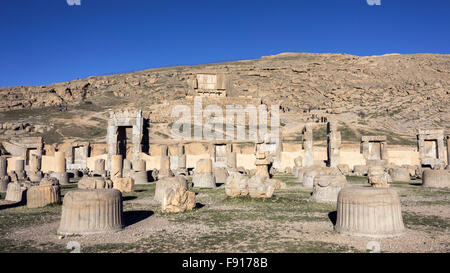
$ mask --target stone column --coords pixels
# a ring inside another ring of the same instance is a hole
[[[134,170],[134,176],[133,176],[135,185],[136,184],[144,184],[148,183],[148,178],[146,168],[146,161],[142,159],[139,159],[136,164]]]
[[[66,171],[66,164],[65,153],[59,151],[54,153],[54,171],[50,176],[58,179],[60,184],[65,185],[69,184],[69,179],[68,174]]]
[[[17,175],[18,179],[26,179],[25,166],[25,160],[20,159],[15,161],[15,171]]]
[[[341,135],[339,131],[338,133],[337,126],[337,122],[333,121],[331,121],[327,123],[327,152],[328,158],[327,162],[328,167],[337,167],[339,164],[339,160],[341,141]]]
[[[161,158],[160,167],[158,175],[158,179],[164,178],[165,177],[169,177],[173,176],[173,174],[170,169],[170,157],[166,155],[162,155]]]
[[[106,176],[105,167],[105,160],[103,159],[98,159],[95,161],[94,170],[94,174],[104,176]]]
[[[130,177],[132,173],[132,162],[128,159],[124,158],[126,159],[123,159],[122,168],[122,177]]]
[[[41,156],[32,154],[30,160],[30,171],[35,172],[40,171],[41,169]]]
[[[30,181],[35,182],[39,182],[42,178],[41,166],[41,161],[42,157],[41,156],[36,154],[32,154],[30,157],[30,169],[27,174],[30,179]]]
[[[63,152],[55,152],[54,159],[54,171],[57,172],[61,173],[62,172],[66,172],[66,166],[65,153]]]
[[[132,132],[133,136],[132,137],[132,143],[133,147],[132,154],[132,163],[137,165],[137,161],[140,159],[140,155],[142,151],[143,126],[144,120],[141,112],[140,110],[136,119],[136,123],[133,127]]]
[[[24,171],[25,165],[25,161],[21,159],[16,159],[15,162],[15,169],[16,173],[22,171]]]
[[[75,162],[74,157],[75,159],[74,154],[74,147],[73,145],[69,145],[67,148],[66,152],[67,154],[67,163],[70,164],[74,164]]]
[[[0,156],[0,178],[1,178],[7,175],[7,159],[4,157]]]
[[[142,159],[141,159],[137,161],[136,168],[133,168],[137,171],[146,171],[146,161]]]
[[[450,135],[446,137],[447,139],[447,165],[446,169],[449,170],[450,170]]]
[[[237,168],[237,159],[236,152],[228,152],[227,155],[227,167],[232,170]]]
[[[108,158],[107,162],[108,166],[107,166],[109,171],[111,171],[112,157],[113,155],[117,154],[118,144],[117,146],[118,136],[118,127],[114,125],[113,119],[108,122],[107,134],[108,152]]]
[[[193,185],[194,187],[205,188],[214,188],[216,187],[215,178],[212,171],[212,160],[210,159],[202,159],[197,162],[193,178]]]
[[[256,171],[255,175],[257,176],[270,177],[269,172],[269,165],[270,163],[268,159],[268,152],[257,152],[255,155],[256,159],[255,163],[256,167]]]
[[[313,135],[312,124],[308,122],[305,126],[303,133],[303,146],[305,153],[304,155],[305,159],[305,167],[309,167],[313,165],[314,164],[313,149]]]
[[[123,165],[123,160],[122,155],[113,155],[112,158],[111,163],[111,167],[110,176],[112,181],[114,182],[115,178],[120,178],[122,177]]]

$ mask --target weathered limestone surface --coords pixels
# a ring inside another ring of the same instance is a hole
[[[216,188],[216,184],[215,177],[213,174],[212,165],[212,160],[210,159],[202,159],[197,162],[192,181],[194,187],[203,188]]]
[[[450,135],[446,137],[447,139],[447,164],[446,169],[449,170],[450,170]]]
[[[263,176],[255,175],[248,180],[248,191],[250,196],[254,198],[268,198],[272,197],[273,194],[276,188],[276,187],[275,183],[271,183],[267,180],[271,180],[266,176]]]
[[[113,182],[109,179],[102,177],[90,177],[84,176],[78,183],[78,188],[81,189],[111,189],[113,186]]]
[[[335,227],[335,231],[345,234],[356,236],[381,237],[389,237],[401,235],[405,230],[402,218],[400,201],[396,192],[389,189],[376,188],[370,187],[346,187],[339,192],[337,203],[337,218]]]
[[[331,171],[327,174],[320,174],[315,176],[313,190],[311,199],[316,202],[337,202],[338,193],[347,185],[347,182],[345,176],[339,173],[339,172],[336,168],[334,172]]]
[[[10,178],[10,181],[13,182],[18,182],[19,180],[17,174],[16,175],[15,171],[11,171],[13,172],[8,172],[7,176],[11,177]]]
[[[217,167],[212,171],[214,171],[214,175],[216,183],[219,183],[224,184],[226,181],[228,177],[228,172],[226,168],[222,167]]]
[[[20,183],[16,182],[14,182],[8,184],[7,189],[5,200],[13,202],[21,202],[23,199],[24,195],[24,191],[26,191],[26,189],[21,187]]]
[[[136,164],[136,168],[135,166],[134,170],[140,172],[146,171],[146,161],[142,159],[139,159]]]
[[[370,168],[369,166],[368,179],[368,183],[372,186],[376,188],[388,188],[389,186],[389,176],[384,167],[382,166],[371,166]]]
[[[403,168],[397,167],[398,168],[393,168],[389,169],[389,174],[391,177],[392,181],[410,181],[410,173],[408,169],[407,168]]]
[[[133,173],[132,168],[132,164],[130,160],[125,158],[123,160],[122,177],[130,177]]]
[[[416,178],[416,174],[418,170],[418,166],[412,165],[402,165],[402,168],[404,168],[408,170],[409,174],[411,179],[415,179]]]
[[[187,192],[188,188],[188,182],[185,176],[177,176],[173,177],[166,177],[156,182],[155,192],[155,196],[154,197],[156,201],[162,202],[164,194],[164,191],[168,188],[176,188],[180,187],[185,189]]]
[[[133,178],[127,177],[125,178],[116,178],[113,182],[113,188],[126,193],[133,192],[134,190],[134,182]]]
[[[112,181],[113,181],[117,178],[118,178],[122,177],[123,167],[123,159],[122,155],[112,155],[111,158],[112,161],[110,167],[110,176]]]
[[[37,154],[32,154],[30,157],[29,171],[27,173],[28,178],[33,182],[38,182],[42,179],[43,175],[44,174],[40,171],[41,169],[41,162],[42,156]]]
[[[122,221],[123,208],[122,207],[122,195],[119,190],[111,189],[99,189],[91,190],[80,189],[71,191],[64,196],[60,225],[58,231],[59,234],[69,235],[76,234],[92,234],[110,232],[121,230],[123,226]]]
[[[174,176],[173,173],[170,168],[170,156],[163,155],[162,157],[161,155],[161,163],[160,168],[158,174],[158,179],[161,179],[166,177],[170,177]]]
[[[364,176],[368,174],[369,167],[365,165],[354,165],[353,170],[353,174],[357,176]]]
[[[9,176],[8,175],[4,175],[6,176],[0,177],[0,192],[6,192],[7,190],[8,185],[11,181]]]
[[[387,156],[387,136],[362,136],[361,141],[361,151],[366,161],[366,166],[383,166],[387,164],[388,157]]]
[[[58,203],[61,201],[60,190],[59,182],[54,178],[53,179],[49,178],[44,178],[41,182],[39,186],[33,186],[27,190],[27,208],[36,208],[43,207],[49,204]]]
[[[257,151],[255,155],[256,159],[255,161],[256,169],[256,173],[255,175],[261,176],[270,177],[269,170],[269,166],[270,162],[268,157],[269,155],[269,153],[267,152],[263,152]]]
[[[18,179],[22,179],[20,180],[26,179],[25,166],[25,161],[21,159],[17,159],[19,160],[15,160],[15,171],[18,177]]]
[[[420,155],[421,164],[423,167],[428,166],[434,169],[442,169],[445,167],[444,150],[444,130],[440,129],[430,130],[425,130],[419,129],[418,131],[417,138],[418,142],[417,142]]]
[[[349,165],[347,164],[338,164],[337,168],[338,168],[340,172],[344,175],[349,175],[351,171]]]
[[[304,156],[305,156],[304,166],[306,167],[310,167],[314,164],[313,149],[313,134],[312,125],[311,123],[307,123],[303,131],[303,148],[305,152]]]
[[[446,170],[424,170],[422,176],[423,183],[422,185],[426,187],[433,187],[442,188],[447,187],[445,188],[450,188],[450,171]]]
[[[112,157],[117,154],[124,155],[126,148],[126,140],[129,136],[124,135],[125,127],[131,127],[132,160],[132,164],[135,165],[137,160],[138,160],[142,151],[142,142],[144,125],[144,121],[141,110],[125,109],[126,110],[112,111],[109,112],[110,116],[108,122],[107,133],[108,155],[108,170],[112,171],[111,169],[112,161]]]
[[[237,167],[237,161],[236,152],[227,152],[227,168],[233,170],[235,170]]]
[[[314,183],[314,179],[316,175],[318,175],[321,169],[321,167],[313,165],[309,167],[304,170],[302,182],[303,187],[309,188],[313,188]],[[300,174],[299,177],[300,179]]]
[[[294,166],[292,171],[294,176],[298,178],[299,176],[299,172],[303,167],[303,158],[300,156],[298,156],[298,157],[294,159]]]
[[[54,165],[55,163],[54,170],[56,172],[66,172],[66,164],[65,153],[63,152],[57,151],[59,152],[55,152],[54,159]]]
[[[106,176],[105,164],[105,160],[103,159],[97,159],[95,160],[94,171],[94,175]]]
[[[49,174],[51,178],[52,177],[57,178],[60,184],[63,185],[68,185],[69,183],[69,176],[67,172],[53,172]]]
[[[1,156],[0,157],[0,178],[1,178],[7,175],[7,159],[5,157]]]
[[[195,197],[195,193],[187,190],[183,185],[177,184],[171,184],[171,186],[164,188],[163,193],[161,204],[161,208],[163,212],[171,212],[175,213],[179,212],[183,212],[187,210],[191,210],[196,206]]]
[[[147,171],[135,171],[133,175],[134,184],[148,184],[148,176]]]
[[[333,121],[327,123],[327,157],[328,155],[327,166],[330,167],[337,167],[339,164],[340,151],[341,141],[341,133],[338,131],[337,126],[337,122]]]
[[[246,196],[249,194],[248,187],[248,182],[249,178],[246,176],[239,173],[232,173],[227,179],[225,186],[225,191],[226,195],[231,197],[240,196]]]

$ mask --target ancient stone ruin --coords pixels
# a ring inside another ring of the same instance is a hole
[[[361,151],[366,161],[366,166],[386,166],[388,158],[387,149],[387,136],[362,136],[361,141]]]
[[[336,168],[339,164],[340,151],[341,141],[341,135],[337,128],[337,122],[333,121],[331,123],[331,121],[327,123],[327,154],[328,158],[327,162],[327,166],[330,167]]]
[[[249,193],[248,186],[248,182],[249,178],[246,176],[239,173],[232,173],[227,179],[226,183],[225,184],[225,191],[226,195],[230,197],[243,196],[247,196]]]
[[[347,181],[345,176],[341,174],[341,172],[336,168],[322,168],[318,174],[314,177],[313,188],[311,199],[316,202],[333,202],[333,203],[337,201],[338,193],[347,185]]]
[[[335,230],[340,233],[355,236],[382,237],[390,237],[402,235],[405,230],[402,217],[400,201],[396,192],[389,189],[369,187],[346,187],[339,192],[337,203],[337,216]]]
[[[43,174],[41,171],[41,166],[42,156],[37,154],[32,154],[30,159],[29,170],[27,173],[28,178],[33,182],[38,182],[42,180]]]
[[[15,158],[21,159],[25,161],[24,170],[28,170],[32,153],[37,155],[42,156],[43,148],[44,145],[42,137],[22,137],[20,138],[14,138],[3,142],[3,145],[8,152]]]
[[[177,188],[181,187],[187,191],[188,189],[188,182],[185,176],[176,176],[172,177],[166,177],[157,181],[156,184],[154,197],[156,201],[161,202],[163,201],[164,193],[165,195],[165,190],[168,188]]]
[[[194,187],[203,188],[216,188],[216,184],[215,177],[213,174],[212,165],[212,160],[210,159],[202,159],[197,162],[197,164],[194,173],[192,182]]]
[[[226,74],[224,73],[198,73],[193,81],[193,88],[196,95],[201,96],[210,96],[227,97],[227,88],[228,84]]]
[[[422,185],[426,187],[446,188],[450,188],[450,172],[447,170],[431,170],[427,169],[423,171],[422,177],[422,181],[423,181]]]
[[[311,123],[307,123],[304,128],[303,133],[303,139],[304,159],[304,167],[309,167],[313,165],[314,164],[313,147],[313,134],[312,125]]]
[[[371,166],[369,167],[368,176],[368,182],[372,187],[379,188],[388,188],[390,180],[389,175],[385,170],[386,169],[382,166]]]
[[[389,168],[389,174],[393,182],[394,181],[401,181],[406,182],[410,181],[410,173],[408,169],[407,168],[399,167]]]
[[[108,170],[111,171],[112,157],[115,155],[121,155],[123,159],[128,159],[127,154],[127,146],[130,139],[131,141],[131,161],[134,166],[140,158],[140,153],[142,152],[143,146],[142,142],[143,136],[144,119],[143,119],[141,110],[134,110],[112,111],[111,109],[108,123],[107,132],[108,156]]]
[[[161,211],[166,212],[171,212],[175,213],[178,212],[183,212],[187,210],[191,210],[196,206],[195,197],[195,193],[187,190],[182,184],[178,183],[174,183],[169,187],[166,186],[162,191]]]
[[[419,154],[420,152],[420,160],[422,167],[436,169],[442,169],[445,167],[444,150],[444,130],[425,130],[419,129],[417,135]]]
[[[56,178],[52,178],[46,177],[39,182],[41,183],[37,186],[33,186],[28,189],[26,193],[27,207],[30,208],[36,208],[43,207],[47,205],[61,202],[60,187],[58,180]]]
[[[133,192],[134,190],[134,179],[130,177],[127,177],[123,178],[116,178],[113,182],[113,188],[118,190],[123,193],[125,192],[126,193]]]
[[[109,189],[113,188],[113,182],[109,179],[108,178],[95,176],[93,177],[84,176],[81,179],[77,184],[78,188],[81,189]]]
[[[103,189],[87,190],[80,189],[69,191],[65,196],[63,202],[62,212],[58,234],[67,235],[81,235],[120,231],[123,227],[122,216],[123,212],[122,203],[122,196],[119,190],[111,189]]]

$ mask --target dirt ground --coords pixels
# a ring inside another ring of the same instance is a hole
[[[159,204],[153,200],[155,184],[137,185],[134,193],[124,194],[124,229],[120,232],[94,235],[61,237],[57,235],[61,210],[61,205],[53,205],[37,209],[30,209],[12,204],[0,203],[0,252],[71,252],[66,246],[73,240],[81,245],[81,252],[368,252],[367,245],[376,243],[382,252],[450,252],[450,189],[435,189],[422,187],[419,180],[392,183],[391,188],[397,191],[401,199],[403,219],[406,227],[404,235],[395,238],[377,239],[362,237],[353,237],[337,233],[332,229],[337,204],[323,204],[310,202],[310,190],[302,188],[292,175],[279,174],[274,177],[287,183],[287,189],[276,191],[271,199],[232,198],[226,197],[223,186],[216,189],[193,189],[196,193],[197,206],[196,210],[175,214],[162,213]],[[347,177],[350,185],[365,185],[366,177]],[[77,186],[71,185],[63,188],[63,194]]]

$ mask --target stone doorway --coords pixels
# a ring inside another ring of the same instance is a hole
[[[132,133],[132,126],[118,126],[117,148],[117,153],[118,155],[122,155],[123,159],[130,159],[131,161],[131,158],[127,157],[128,151],[129,143],[132,143],[132,137],[131,139]]]

